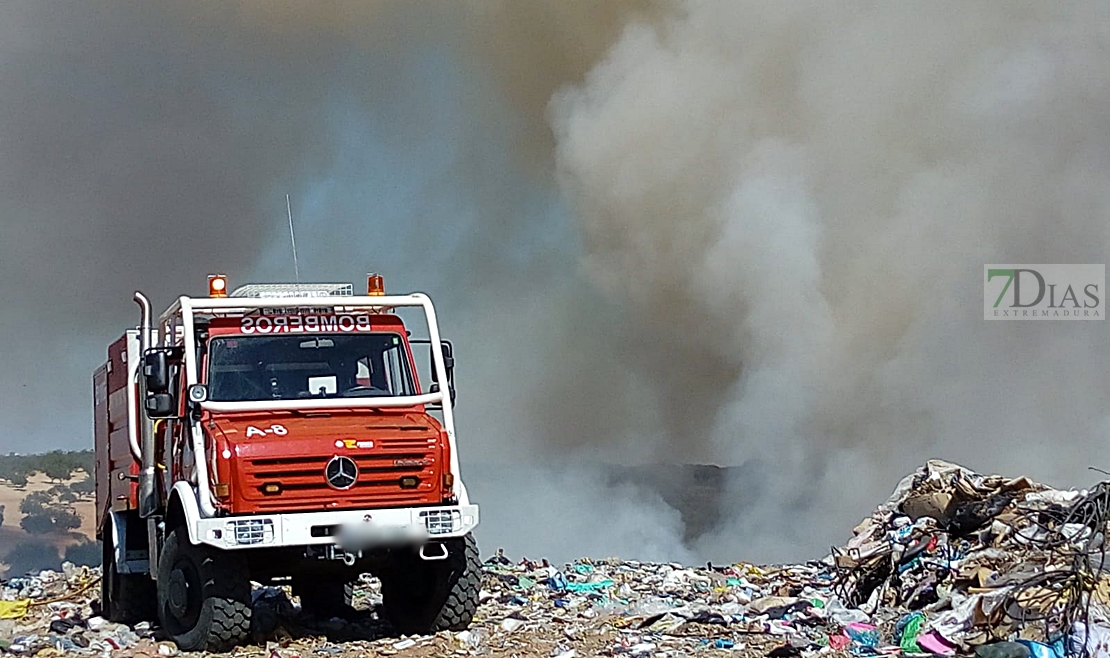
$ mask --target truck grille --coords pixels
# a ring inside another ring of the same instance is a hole
[[[241,462],[237,496],[246,500],[254,511],[385,507],[440,503],[441,499],[436,460],[437,443],[435,438],[413,438],[377,440],[374,448],[361,451],[342,450],[313,456],[270,458],[248,458]],[[325,475],[326,466],[339,453],[355,462],[358,472],[355,484],[342,491],[330,486]],[[278,493],[264,493],[264,485],[276,485]]]

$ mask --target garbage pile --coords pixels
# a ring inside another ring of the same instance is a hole
[[[511,560],[499,551],[486,561],[479,611],[469,630],[424,637],[399,637],[376,613],[381,601],[377,580],[367,577],[357,583],[353,614],[346,619],[312,619],[284,589],[258,586],[254,595],[253,645],[235,649],[233,655],[269,658],[383,655],[409,656],[662,657],[729,655],[789,658],[797,656],[976,655],[980,658],[1110,658],[1110,578],[1103,574],[1104,541],[1110,507],[1110,486],[1103,482],[1086,491],[1058,491],[1025,479],[983,476],[946,462],[932,461],[900,482],[892,497],[857,527],[851,540],[822,560],[798,565],[709,564],[703,568],[612,559],[584,560],[557,566],[545,560]],[[147,623],[133,628],[111,624],[92,614],[99,570],[67,567],[61,572],[9,580],[0,592],[0,652],[24,656],[75,655],[174,656],[178,650]]]
[[[899,484],[893,496],[855,529],[855,537],[830,557],[837,574],[833,593],[848,606],[869,617],[868,622],[890,632],[889,640],[904,651],[948,655],[971,651],[988,658],[1020,658],[1032,654],[1040,658],[1087,654],[1107,656],[1106,640],[1110,638],[1110,581],[1104,573],[1105,535],[1110,514],[1110,483],[1102,482],[1087,491],[1058,491],[1026,479],[979,475],[950,463],[931,461]]]

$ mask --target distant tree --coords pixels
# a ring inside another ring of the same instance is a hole
[[[60,484],[54,486],[47,490],[48,496],[54,501],[67,504],[76,502],[78,498],[77,494],[73,491],[71,486],[66,484]]]
[[[71,472],[74,473],[80,472],[86,474],[91,474],[94,470],[95,462],[92,451],[76,451],[65,453],[66,459],[71,467]]]
[[[0,480],[6,481],[14,487],[23,487],[27,485],[28,481],[28,471],[25,464],[19,457],[7,456],[0,459]]]
[[[52,487],[50,490],[30,493],[21,501],[20,510],[25,516],[20,520],[20,527],[30,534],[45,534],[53,532],[63,532],[81,527],[81,519],[72,506],[62,499],[62,495],[69,494],[68,487]]]
[[[76,494],[79,498],[83,499],[92,495],[95,490],[95,484],[91,474],[87,472],[85,478],[79,480],[71,485],[70,486],[71,491]]]
[[[57,451],[34,455],[18,455],[11,453],[0,457],[0,479],[16,487],[26,486],[28,477],[36,473],[42,473],[54,481],[66,481],[79,471],[90,475],[94,470],[95,462],[94,453],[90,450],[83,451]]]
[[[20,527],[26,532],[33,535],[40,535],[52,533],[57,529],[54,520],[50,515],[42,513],[25,515],[20,522]]]
[[[18,544],[6,554],[3,560],[9,567],[8,576],[22,575],[48,569],[59,569],[61,559],[56,548],[50,544],[40,540],[33,540]]]
[[[59,451],[55,451],[39,456],[39,469],[49,478],[53,481],[64,481],[70,479],[76,467],[75,459],[68,454]]]
[[[51,497],[49,493],[44,490],[39,492],[33,492],[24,497],[20,505],[20,511],[24,514],[39,514],[44,512],[46,507],[51,503]]]
[[[81,527],[81,519],[79,515],[71,509],[59,509],[53,515],[53,521],[57,530],[72,530]]]
[[[76,467],[91,477],[94,472],[95,466],[95,458],[92,449],[73,453]]]
[[[78,566],[99,566],[102,561],[102,548],[100,543],[95,541],[90,541],[86,539],[78,543],[68,546],[65,550],[64,560],[72,563]]]

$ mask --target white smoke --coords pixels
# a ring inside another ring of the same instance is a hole
[[[582,84],[557,93],[550,108],[561,184],[580,217],[590,278],[615,302],[632,307],[644,334],[662,344],[682,343],[673,359],[706,363],[704,378],[652,379],[661,398],[687,400],[718,396],[703,434],[670,435],[689,454],[728,464],[760,460],[774,484],[702,548],[716,556],[772,559],[819,553],[905,473],[929,456],[942,456],[988,470],[1019,471],[1076,485],[1090,481],[1084,466],[1109,460],[1086,449],[1105,445],[1108,343],[1103,323],[985,323],[980,317],[984,263],[1106,263],[1110,209],[1110,16],[1105,5],[1090,1],[985,3],[745,2],[734,0],[693,0],[680,17],[653,24],[633,24]]]
[[[608,481],[606,469],[594,464],[527,461],[514,463],[471,465],[466,472],[469,493],[480,503],[483,520],[475,534],[486,553],[503,546],[513,557],[548,558],[557,565],[584,556],[599,558],[614,557],[645,560],[691,562],[696,554],[683,544],[683,521],[678,511],[668,506],[656,492],[630,484],[616,484]]]

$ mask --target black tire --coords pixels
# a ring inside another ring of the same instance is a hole
[[[300,597],[302,610],[307,612],[320,619],[328,619],[336,617],[344,619],[350,619],[355,611],[351,606],[353,590],[351,583],[340,579],[333,578],[309,577],[295,577],[292,584],[293,594]]]
[[[468,628],[478,607],[481,579],[481,563],[475,538],[469,534],[462,538],[444,541],[449,556],[444,560],[426,561],[411,553],[396,556],[392,563],[381,575],[384,615],[401,634],[433,634],[442,630],[461,631]]]
[[[242,560],[232,552],[218,551],[210,547],[191,545],[185,528],[175,528],[166,538],[158,564],[158,610],[163,630],[183,651],[223,652],[246,641],[250,631],[251,609],[251,586]]]
[[[115,563],[114,549],[110,528],[104,532],[100,605],[100,614],[113,623],[132,624],[143,621],[153,621],[157,616],[156,582],[147,574],[120,574]]]

